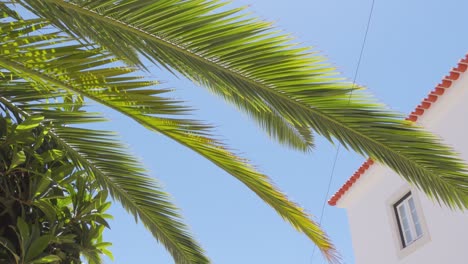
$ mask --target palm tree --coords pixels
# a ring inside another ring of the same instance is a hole
[[[228,9],[224,1],[210,0],[18,0],[0,2],[4,20],[0,25],[2,50],[0,54],[1,84],[0,104],[23,119],[37,115],[42,116],[41,125],[50,128],[52,138],[67,154],[72,162],[83,169],[151,231],[155,238],[163,244],[177,263],[207,263],[208,259],[189,233],[167,196],[132,157],[120,154],[123,149],[108,132],[79,128],[72,124],[102,121],[101,115],[80,111],[75,105],[91,100],[122,113],[149,129],[162,134],[198,153],[245,184],[299,231],[304,233],[315,243],[330,262],[338,261],[335,249],[319,226],[300,208],[274,187],[267,177],[255,171],[245,160],[230,152],[226,146],[212,135],[211,128],[201,122],[180,117],[191,110],[180,103],[162,96],[168,91],[157,88],[157,82],[139,80],[134,72],[147,70],[146,60],[177,75],[181,75],[208,89],[247,113],[272,137],[281,143],[300,151],[310,151],[313,146],[313,131],[331,141],[335,139],[346,147],[388,166],[433,198],[454,208],[467,208],[466,167],[450,148],[441,145],[439,139],[406,121],[398,114],[389,111],[362,92],[362,88],[337,78],[334,69],[327,64],[324,58],[309,49],[293,45],[292,39],[272,26],[245,13],[242,8]],[[13,8],[21,11],[26,9],[34,15],[31,19],[21,18]]]

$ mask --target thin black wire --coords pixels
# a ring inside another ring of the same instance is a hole
[[[366,42],[370,26],[372,16],[374,8],[375,0],[372,0],[371,6],[369,14],[365,32],[361,46],[361,48],[357,63],[356,68],[353,79],[352,89],[349,96],[348,101],[349,105],[354,90],[357,77],[361,63]],[[331,187],[331,185],[333,178],[338,158],[342,145],[340,142],[338,145],[334,158],[327,188],[327,190],[322,207],[318,224],[321,225],[323,218],[327,201]],[[317,247],[315,245],[311,258],[311,264],[313,263],[314,257]]]

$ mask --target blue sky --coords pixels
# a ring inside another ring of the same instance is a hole
[[[232,264],[245,263],[261,263],[278,264],[283,263],[310,264],[325,263],[318,252],[312,257],[313,245],[304,235],[297,232],[239,182],[196,154],[164,137],[147,131],[126,118],[111,112],[105,112],[112,121],[107,128],[119,131],[132,150],[145,164],[153,176],[159,179],[181,209],[187,223],[214,263]],[[376,0],[367,42],[357,82],[368,87],[371,93],[394,110],[407,113],[412,110],[468,50],[468,37],[465,18],[468,2],[460,0],[442,1],[431,0],[391,1]],[[151,75],[165,82],[162,86],[175,88],[174,97],[186,100],[197,110],[194,116],[216,125],[216,132],[233,148],[252,161],[260,171],[270,176],[279,188],[318,219],[325,196],[336,148],[318,137],[314,152],[307,154],[292,151],[270,140],[247,116],[201,88],[153,68]],[[250,10],[262,18],[272,21],[280,28],[291,33],[305,46],[313,46],[330,60],[347,79],[353,78],[372,0],[339,1],[297,0],[282,1],[260,0],[234,0],[231,7],[250,4]],[[113,243],[114,263],[173,263],[170,257],[142,226],[138,224],[117,205],[109,211],[116,217],[111,223],[112,230],[106,232],[105,239]],[[343,256],[344,263],[354,263],[351,241],[345,210],[326,205],[323,226]],[[342,150],[338,158],[331,189],[332,194],[357,169],[364,158]]]

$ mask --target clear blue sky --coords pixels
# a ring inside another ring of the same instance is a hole
[[[230,264],[249,263],[279,264],[283,263],[306,264],[324,263],[318,251],[312,259],[313,244],[287,224],[245,187],[230,176],[194,153],[159,135],[146,131],[124,117],[106,112],[113,121],[107,128],[120,131],[123,139],[162,183],[181,209],[189,226],[214,263]],[[467,1],[405,0],[376,0],[372,22],[357,82],[368,87],[371,93],[391,108],[404,113],[410,112],[430,90],[468,50],[468,36],[466,26]],[[281,190],[310,213],[318,217],[323,202],[336,148],[319,138],[314,152],[306,155],[286,149],[269,139],[249,118],[206,91],[184,80],[179,80],[155,68],[151,75],[166,82],[163,86],[177,88],[174,97],[186,100],[197,109],[196,117],[217,125],[217,132],[232,147],[249,159],[263,172],[270,176]],[[339,1],[335,0],[295,0],[283,1],[261,0],[234,0],[232,6],[251,4],[250,11],[267,20],[273,21],[283,30],[293,33],[303,45],[313,46],[327,56],[345,77],[352,80],[372,0]],[[105,233],[106,241],[112,241],[116,264],[129,263],[173,263],[171,258],[141,225],[137,225],[117,204],[110,210],[116,219],[111,222],[112,230]],[[341,253],[345,263],[354,263],[351,241],[345,210],[326,205],[323,225]],[[357,169],[364,158],[342,150],[339,156],[331,189],[332,194]]]

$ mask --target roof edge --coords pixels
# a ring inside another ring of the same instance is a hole
[[[408,116],[408,117],[404,119],[415,123],[424,113],[427,110],[436,102],[439,97],[443,95],[446,89],[450,88],[455,81],[458,80],[462,73],[466,72],[468,68],[468,54],[466,54],[464,58],[463,58],[458,62],[457,66],[451,69],[448,75],[445,76],[440,83],[436,85],[436,86]],[[359,168],[342,186],[329,200],[328,205],[335,206],[343,196],[349,190],[374,163],[374,161],[369,158]]]

